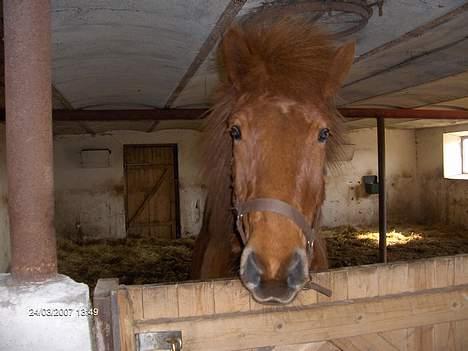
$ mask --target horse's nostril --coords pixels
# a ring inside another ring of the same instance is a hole
[[[304,284],[306,280],[307,276],[307,269],[306,265],[307,265],[305,257],[298,252],[295,252],[291,260],[288,270],[287,283],[289,287],[295,289]]]
[[[288,303],[294,298],[305,282],[308,274],[307,261],[306,253],[299,250],[294,253],[289,261],[284,263],[286,265],[278,270],[278,274],[271,277],[268,273],[271,266],[264,265],[264,261],[248,246],[244,251],[241,260],[241,279],[243,283],[251,292],[256,301],[262,303],[279,303],[283,304]]]
[[[243,266],[241,274],[241,277],[247,287],[251,288],[255,288],[259,286],[261,281],[261,275],[263,272],[258,261],[254,252],[250,252],[247,257]]]

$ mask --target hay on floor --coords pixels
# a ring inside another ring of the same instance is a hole
[[[194,239],[190,238],[174,240],[158,240],[146,238],[105,241],[80,245],[69,240],[62,239],[58,241],[59,272],[68,275],[77,281],[87,283],[92,289],[99,278],[119,278],[120,284],[142,284],[183,281],[189,279]],[[389,261],[409,260],[421,258],[468,253],[468,230],[443,226],[400,226],[390,226],[387,236]],[[322,235],[327,239],[330,268],[348,266],[370,264],[378,262],[378,230],[374,228],[361,229],[350,227],[322,228]]]
[[[62,239],[58,240],[58,268],[60,273],[67,275],[76,281],[87,283],[92,289],[99,278],[119,278],[120,283],[128,285],[135,284],[144,284],[160,282],[168,282],[188,280],[189,278],[194,240],[189,238],[176,240],[158,240],[145,238],[143,239],[131,239],[115,241],[103,241],[92,243],[78,244],[70,240]]]
[[[458,254],[463,253],[468,253],[468,230],[449,226],[398,225],[389,227],[387,234],[387,257],[389,262]],[[339,227],[322,229],[322,235],[326,238],[329,262],[331,268],[359,265],[372,264],[378,262],[378,248],[379,234],[377,228],[368,228]]]

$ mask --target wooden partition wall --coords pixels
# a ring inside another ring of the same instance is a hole
[[[302,291],[292,305],[277,307],[267,306],[256,303],[237,280],[227,280],[166,285],[120,286],[115,296],[119,312],[119,342],[122,350],[137,350],[136,335],[140,333],[177,330],[182,332],[183,350],[217,351],[228,350],[299,350],[304,351],[413,350],[468,350],[468,254],[407,262],[363,266],[332,270],[315,274],[314,281],[332,289],[333,296],[328,298],[312,290]]]

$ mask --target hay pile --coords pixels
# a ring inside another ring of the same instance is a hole
[[[69,240],[59,239],[58,246],[59,272],[68,275],[77,281],[87,283],[92,289],[99,278],[119,278],[121,284],[142,284],[188,280],[190,269],[194,239],[190,238],[175,240],[158,240],[145,238],[114,241],[104,241],[79,245]],[[420,258],[468,253],[468,231],[444,226],[398,226],[390,227],[387,236],[389,261],[408,260]],[[376,228],[364,229],[358,229],[350,227],[322,228],[322,234],[327,240],[330,268],[358,265],[378,263],[378,232]]]
[[[445,226],[427,226],[417,225],[407,226],[389,226],[387,234],[387,249],[388,261],[397,261],[468,253],[468,231],[460,228]],[[322,229],[322,234],[326,239],[330,268],[338,267],[371,264],[378,262],[378,240],[379,234],[377,228],[358,229],[351,227],[339,227]]]
[[[67,275],[79,282],[83,282],[93,288],[99,278],[119,278],[120,284],[143,284],[159,282],[168,282],[188,280],[189,278],[194,240],[189,238],[177,240],[160,240],[144,238],[113,241],[103,241],[92,243],[88,243],[80,245],[70,240],[58,239],[58,269],[60,273]]]

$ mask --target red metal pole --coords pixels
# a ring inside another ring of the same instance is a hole
[[[381,118],[404,119],[438,119],[443,120],[447,119],[449,120],[468,119],[468,111],[464,110],[416,109],[397,109],[363,108],[340,108],[339,111],[344,117],[351,118]]]
[[[8,201],[12,255],[11,265],[13,277],[20,280],[41,280],[54,276],[57,272],[56,247],[54,225],[53,160],[51,86],[51,37],[50,0],[5,0],[4,5],[5,85],[6,109],[6,134]]]
[[[55,121],[114,121],[151,120],[155,121],[166,120],[195,120],[202,119],[210,112],[206,109],[188,109],[184,108],[164,109],[153,108],[151,109],[127,110],[53,110],[53,116]],[[338,108],[339,112],[346,118],[376,118],[381,117],[395,119],[418,119],[457,120],[468,119],[468,110],[442,110],[420,109],[392,109],[358,108]],[[4,111],[0,109],[0,122],[4,117]]]

